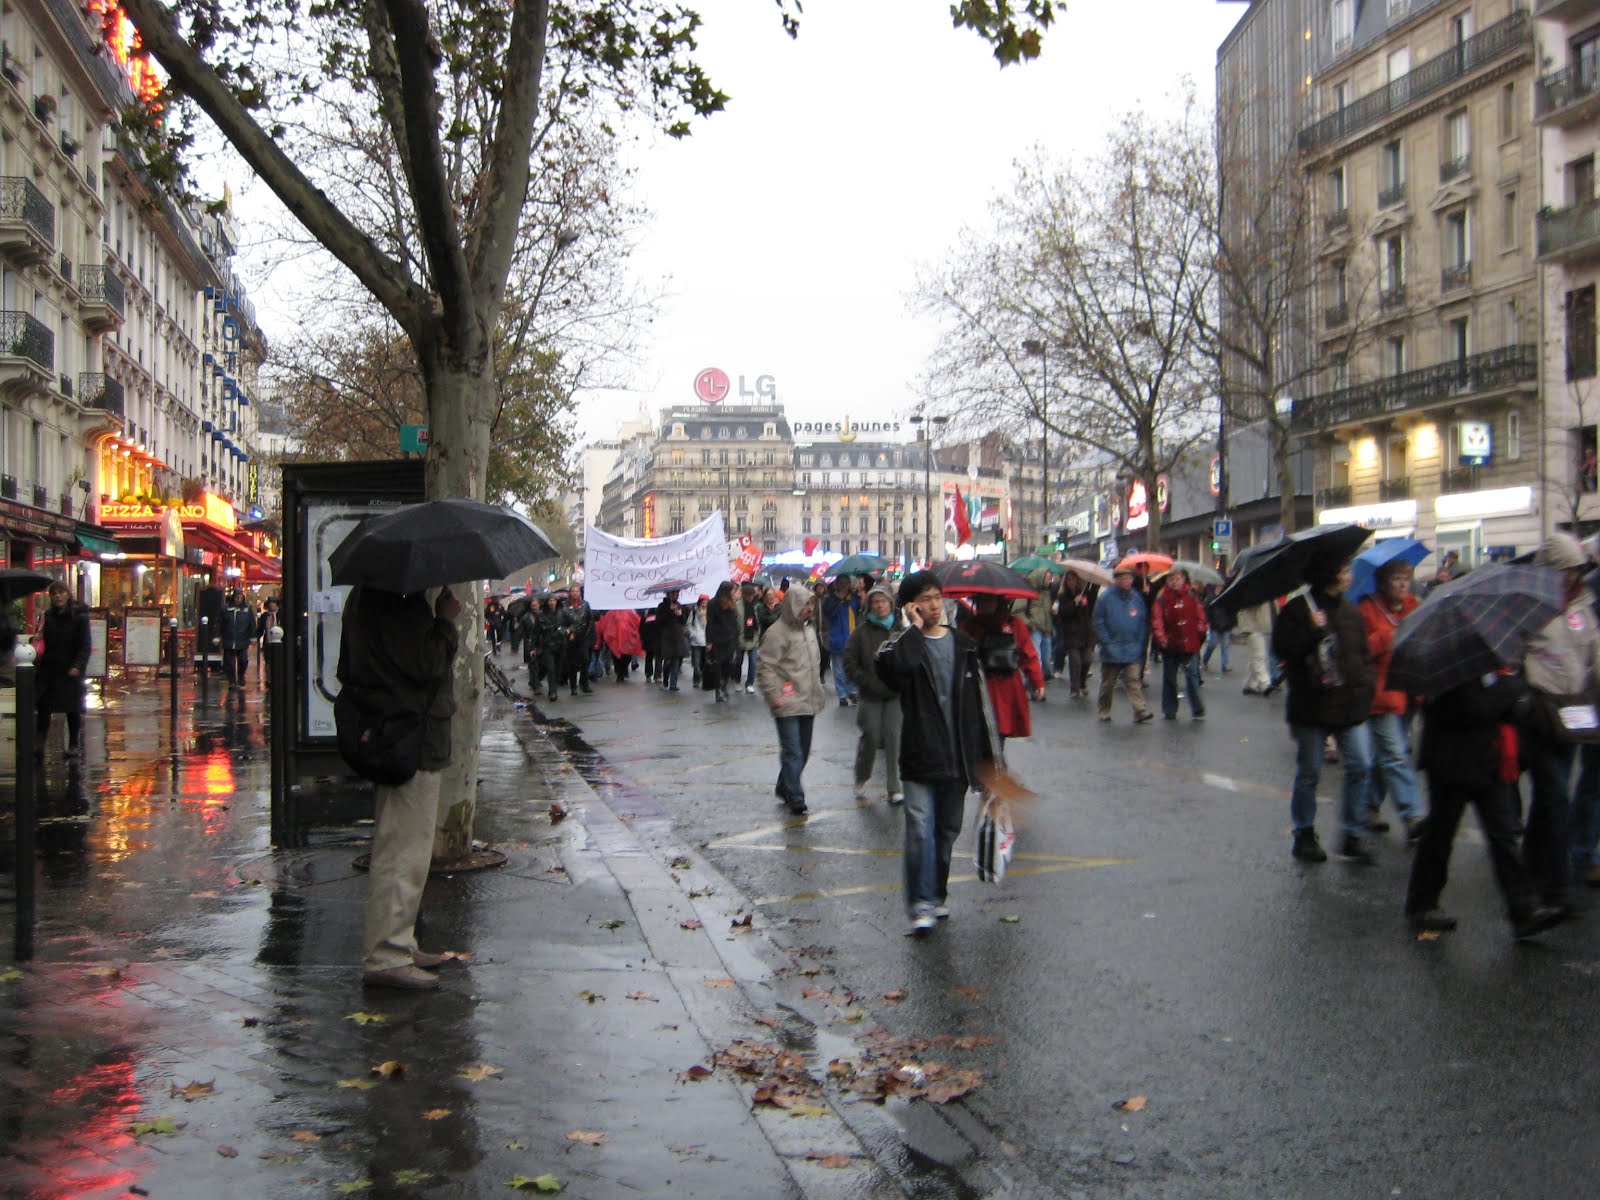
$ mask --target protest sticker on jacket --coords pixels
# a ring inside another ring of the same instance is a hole
[[[743,583],[752,580],[760,570],[764,555],[760,545],[756,543],[750,533],[739,536],[737,556],[733,560],[731,578],[734,582]]]
[[[670,584],[689,598],[712,593],[730,574],[723,518],[720,511],[681,534],[657,538],[625,538],[606,533],[591,526],[586,528],[584,564],[585,600],[595,609],[654,607]]]

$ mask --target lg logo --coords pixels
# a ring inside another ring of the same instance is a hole
[[[705,404],[716,405],[728,398],[733,389],[728,374],[719,368],[705,368],[694,377],[694,390],[696,397]],[[741,400],[776,400],[775,378],[764,374],[756,377],[753,388],[747,385],[744,375],[739,378],[738,395]]]

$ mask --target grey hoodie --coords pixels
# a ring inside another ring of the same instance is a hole
[[[826,696],[821,682],[819,645],[814,630],[801,621],[800,614],[812,597],[812,592],[797,584],[790,587],[780,611],[780,618],[767,632],[761,643],[756,684],[776,717],[814,715],[826,708]]]

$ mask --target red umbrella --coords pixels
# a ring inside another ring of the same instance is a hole
[[[1137,571],[1141,565],[1146,567],[1147,574],[1158,574],[1170,570],[1174,561],[1172,557],[1158,552],[1138,552],[1126,556],[1117,565],[1116,570],[1129,569]]]
[[[989,561],[974,559],[945,561],[933,564],[931,571],[939,580],[944,594],[952,597],[986,595],[1032,600],[1038,594],[1027,585],[1025,578],[1008,568]]]

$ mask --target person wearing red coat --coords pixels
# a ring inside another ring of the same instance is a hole
[[[1042,666],[1027,623],[1012,613],[1010,600],[981,595],[973,598],[977,614],[961,624],[961,631],[978,643],[980,660],[994,714],[996,733],[1001,737],[1029,737],[1031,733],[1030,689],[1042,699],[1046,688]]]
[[[1373,747],[1374,767],[1369,785],[1368,826],[1374,832],[1387,832],[1389,826],[1377,816],[1386,793],[1405,825],[1408,842],[1415,844],[1422,835],[1424,817],[1419,788],[1412,764],[1407,717],[1409,698],[1404,691],[1388,689],[1387,678],[1395,635],[1400,624],[1419,604],[1411,589],[1413,568],[1397,559],[1381,567],[1376,574],[1377,591],[1362,598],[1358,605],[1376,675],[1376,689],[1368,722]]]
[[[1181,568],[1174,568],[1168,574],[1166,582],[1152,604],[1152,637],[1161,654],[1163,665],[1162,708],[1165,719],[1174,721],[1178,713],[1178,672],[1182,671],[1194,721],[1199,721],[1205,718],[1205,707],[1201,692],[1201,674],[1198,654],[1206,641],[1208,624],[1203,604],[1189,585],[1188,574]]]
[[[596,633],[613,658],[615,681],[620,684],[625,681],[632,668],[633,656],[642,656],[644,652],[640,634],[640,617],[637,612],[627,609],[615,609],[603,613],[596,623]]]

